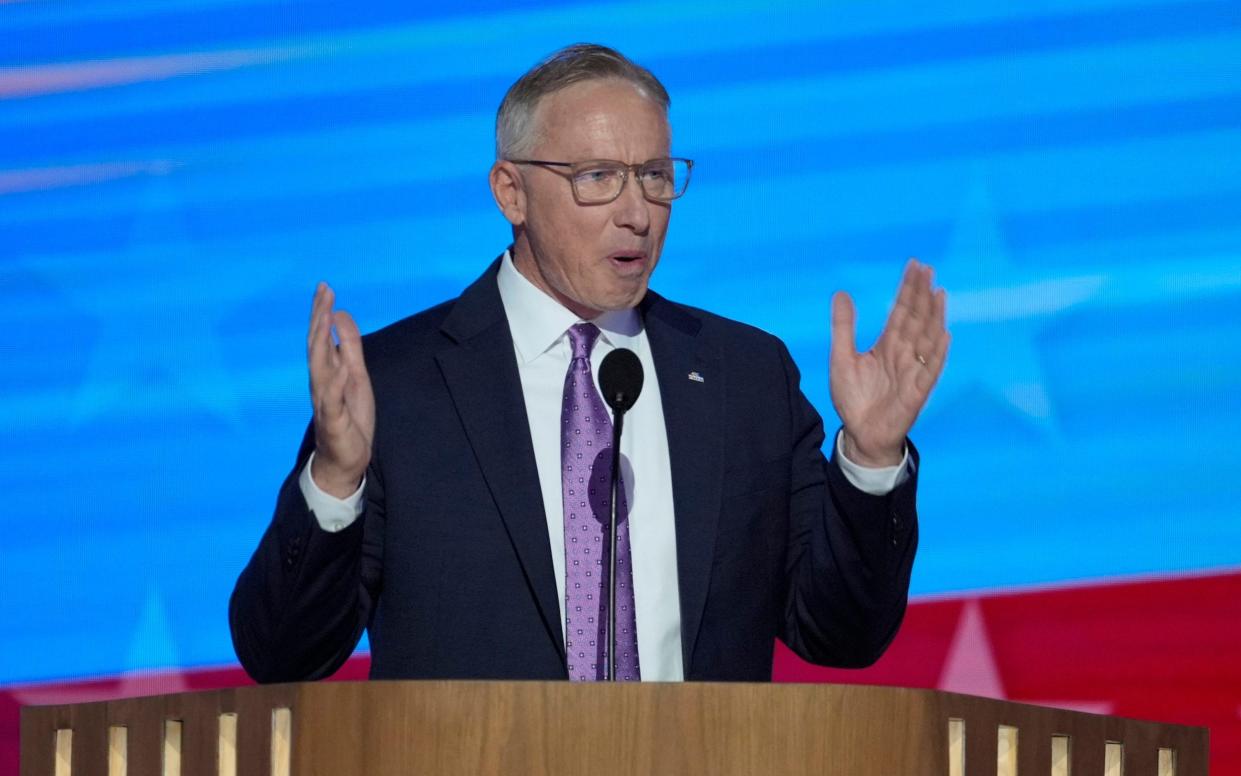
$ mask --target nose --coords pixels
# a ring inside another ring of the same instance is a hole
[[[636,177],[636,172],[631,170],[625,182],[622,192],[612,204],[613,208],[613,220],[615,225],[631,230],[636,234],[645,234],[649,229],[651,221],[650,209],[653,205],[644,195],[641,187]]]

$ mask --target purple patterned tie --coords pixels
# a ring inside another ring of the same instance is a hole
[[[605,679],[608,647],[607,621],[609,558],[610,494],[612,423],[592,378],[590,352],[600,332],[593,323],[578,323],[568,330],[573,355],[565,381],[562,403],[562,486],[564,517],[566,648],[569,674],[571,681],[593,681]],[[616,620],[618,631],[616,673],[618,680],[640,680],[627,508],[622,489],[618,508]]]

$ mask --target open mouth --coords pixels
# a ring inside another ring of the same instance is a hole
[[[622,277],[639,277],[645,272],[647,261],[647,254],[640,252],[633,252],[619,251],[611,254],[607,257],[615,271]]]

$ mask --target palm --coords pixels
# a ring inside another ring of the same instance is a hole
[[[846,294],[838,293],[832,301],[832,346],[830,364],[830,385],[833,404],[845,427],[846,440],[862,464],[888,464],[899,461],[905,437],[924,405],[943,367],[950,338],[944,327],[946,297],[943,290],[931,290],[931,269],[912,260],[907,267],[891,314],[880,337],[870,351],[859,353],[855,347],[855,313],[852,302]]]

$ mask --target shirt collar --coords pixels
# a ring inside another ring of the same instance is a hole
[[[501,298],[509,323],[517,356],[522,363],[531,363],[562,339],[569,328],[582,320],[520,273],[514,265],[510,249],[505,252],[497,278]],[[602,338],[615,348],[636,348],[642,328],[641,318],[636,309],[629,309],[605,312],[590,321],[600,328]]]

